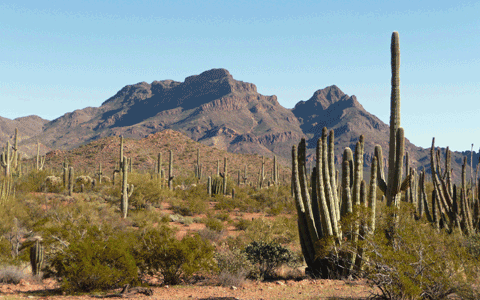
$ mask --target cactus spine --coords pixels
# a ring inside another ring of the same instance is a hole
[[[44,250],[43,246],[40,241],[40,240],[37,239],[34,244],[30,249],[30,261],[32,269],[32,274],[35,276],[39,275],[43,264],[44,258]]]

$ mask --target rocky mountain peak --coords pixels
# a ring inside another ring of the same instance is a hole
[[[190,84],[194,82],[208,82],[220,80],[225,79],[233,79],[232,75],[230,74],[228,70],[221,68],[217,68],[219,69],[213,69],[205,71],[198,75],[193,75],[186,78],[185,79],[184,83],[186,84]]]
[[[346,96],[336,85],[332,85],[332,86],[325,87],[327,88],[317,90],[309,100],[309,101],[313,101],[315,106],[319,104],[323,109],[327,109],[330,105],[337,102],[341,100]]]

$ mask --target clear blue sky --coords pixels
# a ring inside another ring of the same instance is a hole
[[[98,106],[124,86],[142,81],[171,79],[181,81],[186,77],[213,68],[227,68],[235,79],[256,84],[259,92],[265,95],[276,95],[283,106],[291,108],[300,100],[307,100],[318,89],[334,84],[350,95],[355,95],[364,107],[388,124],[390,89],[390,38],[393,31],[400,32],[402,124],[409,139],[418,146],[429,147],[434,135],[439,146],[449,146],[455,150],[469,150],[472,143],[480,148],[480,1],[363,1],[176,1],[0,1],[0,116],[11,119],[32,114],[51,120],[71,111],[89,106]]]

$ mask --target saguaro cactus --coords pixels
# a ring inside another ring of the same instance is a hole
[[[171,150],[169,150],[169,166],[168,183],[168,187],[171,191],[173,188],[173,181],[174,177],[173,172],[173,151]]]
[[[18,165],[19,156],[18,151],[18,128],[15,128],[14,143],[12,150],[13,148],[13,166],[15,171],[17,171]]]
[[[11,142],[7,141],[6,150],[4,147],[3,155],[2,153],[0,163],[3,168],[4,168],[4,172],[5,176],[6,177],[10,176],[11,166],[12,160],[13,162],[13,157],[10,150],[10,143]]]
[[[36,164],[36,170],[43,170],[44,165],[45,161],[45,157],[41,157],[40,154],[40,144],[37,140],[37,147]]]
[[[68,181],[68,192],[69,196],[71,196],[73,195],[74,181],[74,169],[71,165],[69,168]]]
[[[226,195],[227,193],[227,157],[224,157],[224,172],[222,173],[220,173],[220,175],[223,179],[223,194]]]
[[[128,201],[133,192],[134,188],[134,184],[128,184],[128,167],[127,158],[125,157],[123,158],[122,169],[122,192],[121,207],[122,216],[124,219],[127,217],[128,209]]]
[[[30,261],[32,269],[32,274],[35,276],[39,275],[43,264],[44,256],[44,250],[43,246],[40,241],[40,240],[37,239],[34,244],[30,249]]]
[[[195,166],[194,164],[195,177],[199,180],[203,179],[202,178],[202,172],[203,172],[202,168],[202,164],[200,162],[200,152],[198,147],[197,150],[197,158]]]

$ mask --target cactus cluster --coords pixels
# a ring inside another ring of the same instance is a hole
[[[328,139],[328,130],[324,127],[322,137],[318,139],[316,151],[316,165],[313,169],[311,176],[311,194],[308,187],[308,176],[305,165],[306,155],[306,142],[303,138],[299,145],[292,148],[292,178],[298,217],[298,224],[303,255],[308,266],[307,272],[322,278],[342,278],[362,269],[363,259],[363,252],[361,241],[375,231],[375,215],[377,179],[377,163],[375,157],[373,161],[369,189],[363,178],[363,160],[364,145],[362,135],[356,145],[354,158],[350,148],[345,148],[343,162],[342,186],[337,186],[336,173],[333,159],[334,155],[334,136],[332,130]],[[347,241],[352,248],[348,251],[333,251]],[[345,220],[353,220],[350,224]],[[326,243],[330,240],[332,244]],[[365,214],[370,216],[365,218]]]
[[[428,220],[433,223],[438,228],[443,228],[449,232],[460,231],[466,235],[472,235],[480,230],[480,195],[476,195],[472,190],[472,198],[467,197],[469,191],[466,176],[467,160],[465,156],[462,167],[461,182],[461,187],[457,187],[452,181],[451,157],[451,153],[448,146],[445,153],[445,164],[443,172],[441,166],[440,151],[435,151],[435,138],[433,138],[430,153],[430,161],[432,176],[432,180],[434,189],[432,194],[431,213],[428,209],[428,204],[425,205]]]

